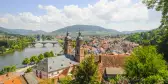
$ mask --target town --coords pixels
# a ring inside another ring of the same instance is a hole
[[[63,51],[61,55],[46,58],[42,60],[36,64],[32,66],[32,72],[27,73],[23,72],[22,74],[15,72],[10,72],[1,76],[1,83],[8,84],[17,82],[17,84],[36,84],[40,83],[43,79],[54,79],[56,84],[59,83],[59,79],[63,78],[67,76],[72,75],[71,73],[75,71],[72,70],[76,70],[74,68],[80,64],[85,58],[91,54],[95,57],[95,62],[98,66],[99,73],[101,78],[100,81],[105,80],[107,81],[108,77],[111,77],[124,74],[123,63],[124,65],[124,59],[129,56],[133,49],[139,45],[133,42],[130,42],[119,37],[108,36],[104,37],[92,36],[84,37],[80,31],[79,31],[77,36],[76,39],[71,37],[70,33],[68,31],[63,38],[57,38],[60,39],[64,40],[64,42],[62,46]],[[75,39],[75,46],[72,46]],[[60,43],[56,45],[58,45],[61,47]]]
[[[168,7],[168,0],[1,0],[0,7],[0,84],[168,84]]]

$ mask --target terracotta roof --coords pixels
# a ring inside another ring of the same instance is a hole
[[[21,76],[17,73],[7,73],[9,74],[1,75],[0,78],[0,83],[7,84],[26,84],[26,82],[22,76]]]
[[[128,55],[123,54],[115,55],[103,54],[105,55],[101,55],[101,59],[102,65],[104,68],[107,67],[122,67],[124,65],[124,61],[125,59]]]

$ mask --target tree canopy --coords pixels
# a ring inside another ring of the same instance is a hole
[[[99,65],[95,64],[94,56],[92,55],[88,57],[87,57],[81,62],[79,66],[77,66],[75,76],[75,82],[78,84],[99,84],[100,83],[99,80],[98,70],[98,66]]]
[[[161,82],[167,83],[168,75],[167,67],[166,63],[163,59],[162,55],[157,53],[157,51],[155,47],[153,46],[149,46],[143,47],[139,46],[141,47],[135,48],[135,49],[131,55],[132,56],[128,57],[125,63],[125,68],[126,76],[130,81],[131,82],[139,82],[147,84],[152,84],[156,83]]]
[[[5,74],[9,72],[13,72],[16,71],[16,66],[14,65],[10,66],[6,66],[0,71],[0,75],[1,75]]]
[[[40,60],[44,59],[44,55],[42,54],[41,53],[38,57],[39,61]]]
[[[29,58],[25,58],[22,63],[23,65],[27,65],[31,63],[30,62]]]
[[[33,63],[37,63],[39,60],[37,56],[33,56],[30,58],[30,62]]]

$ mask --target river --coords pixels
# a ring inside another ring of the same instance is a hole
[[[55,44],[54,48],[53,45],[49,43],[45,44],[46,47],[42,47],[43,45],[39,43],[38,43],[34,45],[36,46],[34,47],[32,47],[30,46],[21,51],[16,51],[13,53],[0,56],[0,68],[1,70],[4,66],[15,65],[17,66],[15,67],[22,67],[23,65],[22,66],[22,62],[25,58],[29,58],[34,55],[38,55],[42,53],[44,53],[48,51],[53,51],[54,53],[58,53],[62,50],[60,46],[57,44]]]

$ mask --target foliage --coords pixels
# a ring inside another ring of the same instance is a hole
[[[41,62],[42,59],[44,59],[44,55],[42,54],[41,53],[38,57],[38,58]]]
[[[117,77],[111,78],[109,79],[111,84],[117,84],[122,81],[122,76],[120,75],[115,76]]]
[[[157,45],[162,42],[162,40],[163,36],[167,33],[166,30],[168,29],[164,28],[158,28],[160,29],[151,30],[153,31],[145,32],[137,33],[129,35],[126,39],[127,40],[138,43],[142,45]]]
[[[27,69],[26,72],[27,73],[32,72],[32,68],[31,67]]]
[[[168,34],[167,36],[168,29],[167,31],[168,27],[168,0],[143,0],[143,1],[148,7],[149,8],[155,8],[157,11],[161,11],[162,13],[161,26],[159,27],[163,29],[164,27],[165,31],[163,32],[167,32],[162,36],[162,41],[160,43],[158,47],[159,48],[159,52],[163,53],[165,58],[168,60],[168,49],[165,47],[168,46]]]
[[[48,78],[46,79],[42,80],[44,81],[39,82],[39,84],[55,84],[56,79],[55,81],[55,79]]]
[[[13,72],[16,71],[16,66],[14,65],[10,66],[7,66],[3,68],[0,72],[0,76],[1,75],[5,74],[9,72]]]
[[[168,74],[166,62],[164,61],[162,55],[157,53],[157,51],[155,47],[153,46],[147,46],[143,47],[141,46],[139,47],[134,49],[134,50],[130,57],[128,57],[125,63],[125,67],[123,68],[125,68],[126,76],[130,81],[131,82],[148,82],[149,84],[153,84],[155,81],[155,83],[163,79],[163,82],[166,82],[167,80]],[[160,78],[156,80],[155,80],[156,78]]]
[[[27,65],[31,63],[30,62],[29,58],[25,58],[22,63],[23,65]]]
[[[76,46],[76,40],[73,40],[72,43],[72,47],[75,48]]]
[[[39,60],[37,56],[33,56],[30,58],[30,62],[33,63],[37,63]]]
[[[158,11],[161,11],[162,13],[162,20],[161,21],[162,25],[160,26],[168,26],[168,0],[143,0],[143,4],[144,2],[148,7],[149,8],[154,8]]]
[[[74,76],[75,76],[75,82],[78,84],[99,84],[98,68],[98,66],[99,65],[95,64],[94,57],[92,54],[91,56],[87,57],[81,62],[79,66],[76,67],[76,72]]]
[[[54,55],[53,51],[50,51],[50,56],[53,57]]]
[[[72,84],[72,77],[68,76],[62,79],[60,79],[60,84]]]
[[[164,57],[167,61],[168,59],[168,47],[167,49],[168,43],[168,33],[167,33],[162,40],[162,41],[158,46],[158,50],[159,52],[164,54]]]
[[[55,56],[54,55],[53,51],[49,51],[51,52],[45,52],[44,55],[45,58],[51,57]]]
[[[63,46],[64,42],[62,39],[58,39],[58,42],[60,46]]]

